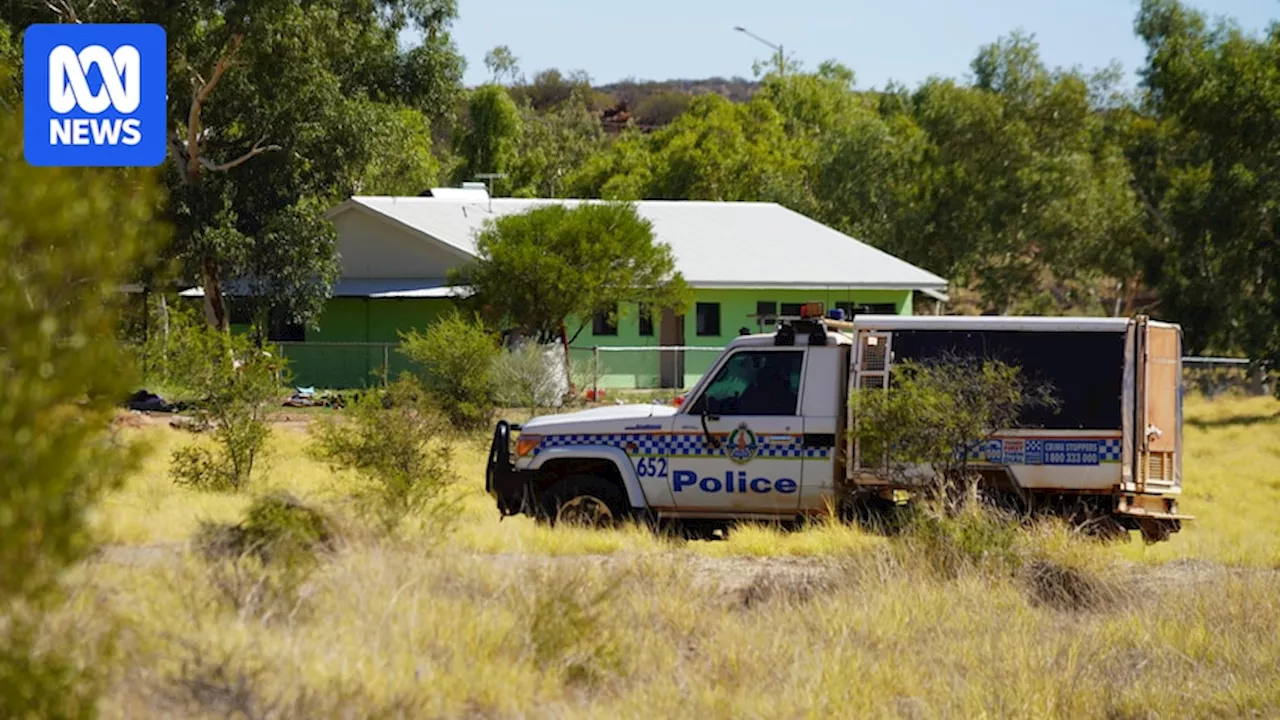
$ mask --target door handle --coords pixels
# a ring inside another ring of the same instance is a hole
[[[803,435],[803,441],[802,446],[805,448],[831,448],[835,446],[835,433],[807,433]]]

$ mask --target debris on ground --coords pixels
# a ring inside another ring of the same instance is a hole
[[[125,407],[130,410],[142,412],[172,412],[177,408],[158,395],[144,389],[133,393],[125,403]]]
[[[317,393],[315,387],[296,387],[294,393],[284,401],[283,406],[288,407],[317,407],[340,408],[344,406],[343,398],[340,394],[328,391]]]

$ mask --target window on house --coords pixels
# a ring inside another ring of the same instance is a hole
[[[756,307],[757,325],[772,324],[773,316],[777,316],[777,303],[774,301],[757,301]]]
[[[781,308],[781,314],[785,316],[797,316],[801,315],[802,310],[804,303],[782,303]]]
[[[275,342],[302,342],[306,340],[305,326],[300,323],[290,323],[281,322],[277,323],[272,323],[269,329],[268,340]]]
[[[305,342],[306,329],[304,324],[291,321],[281,311],[273,310],[270,315],[267,331],[267,340],[275,342]]]
[[[598,336],[617,336],[616,313],[616,307],[611,314],[603,311],[597,312],[593,320],[593,335]],[[612,314],[612,319],[609,315]]]
[[[641,303],[638,308],[639,318],[639,335],[643,337],[654,336],[653,318],[648,307]]]
[[[249,299],[224,298],[224,302],[227,306],[228,318],[229,325],[248,325],[253,323],[253,304]]]
[[[846,317],[850,317],[861,314],[896,314],[897,311],[895,303],[888,303],[870,304],[842,301],[835,304],[837,308],[844,310]]]
[[[701,336],[720,336],[720,303],[696,303],[696,335]]]

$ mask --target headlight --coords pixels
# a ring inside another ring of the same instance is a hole
[[[535,435],[522,435],[516,440],[516,451],[515,453],[517,457],[523,457],[530,454],[541,442],[541,436]]]

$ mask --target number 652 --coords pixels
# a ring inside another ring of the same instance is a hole
[[[640,458],[636,463],[636,469],[638,477],[664,477],[667,473],[667,463],[665,458]]]

